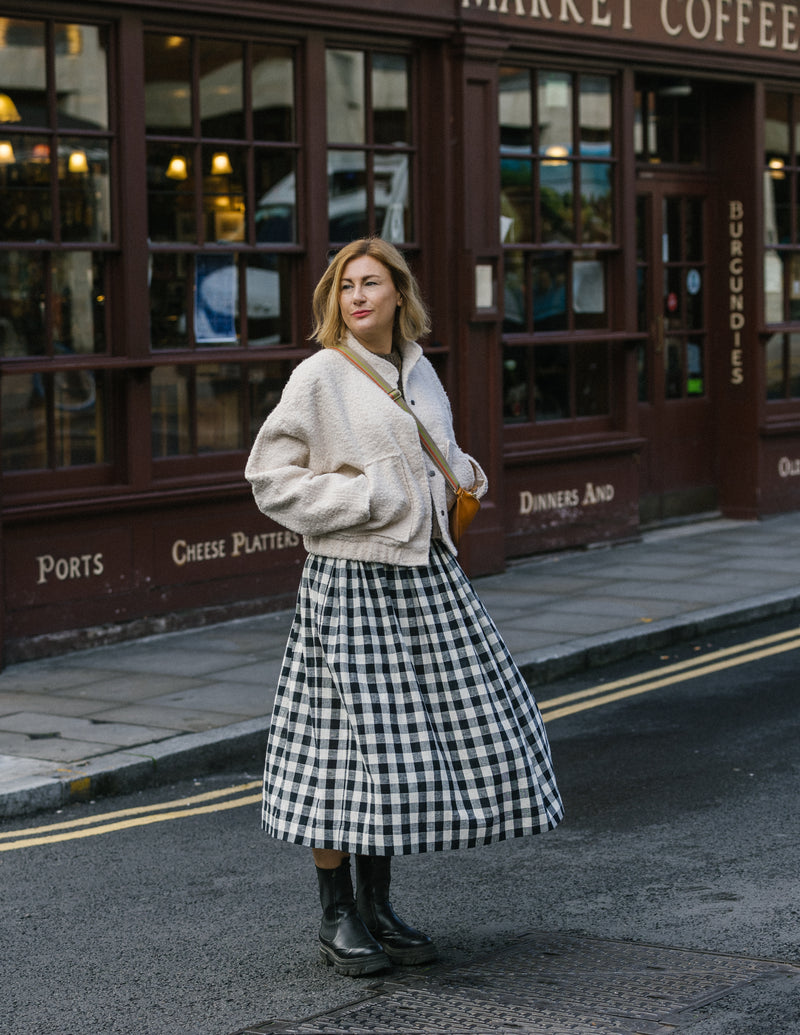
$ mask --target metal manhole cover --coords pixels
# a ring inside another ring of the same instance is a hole
[[[759,959],[565,935],[535,934],[523,938],[485,960],[463,966],[433,968],[423,976],[383,981],[357,1002],[297,1022],[273,1021],[244,1029],[235,1035],[486,1035],[665,1035],[688,1021],[690,1012],[740,987],[768,978],[800,979],[800,967]]]

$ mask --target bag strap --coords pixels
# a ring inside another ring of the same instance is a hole
[[[379,387],[416,421],[422,446],[450,484],[454,492],[458,493],[461,486],[449,465],[424,426],[405,401],[399,388],[392,388],[389,383],[368,364],[364,361],[347,345],[331,346],[335,351],[339,352],[359,369],[374,383]]]

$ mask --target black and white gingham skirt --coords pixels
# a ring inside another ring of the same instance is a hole
[[[406,854],[475,846],[552,829],[563,815],[545,730],[536,703],[493,623],[456,560],[434,540],[428,566],[408,567],[308,556],[280,677],[270,728],[264,778],[263,825],[269,834],[289,842],[362,854]]]

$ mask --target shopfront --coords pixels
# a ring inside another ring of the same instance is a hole
[[[711,511],[748,519],[800,507],[800,13],[798,4],[741,0],[411,0],[401,5],[360,2],[236,4],[205,0],[174,9],[156,4],[40,4],[0,7],[0,411],[2,419],[2,613],[5,660],[289,605],[304,556],[299,538],[261,517],[241,476],[250,443],[294,365],[309,353],[309,296],[330,252],[355,236],[376,232],[407,253],[433,311],[433,334],[425,345],[451,395],[461,441],[488,470],[492,489],[463,550],[471,574],[499,571],[511,557],[635,536],[643,526]]]

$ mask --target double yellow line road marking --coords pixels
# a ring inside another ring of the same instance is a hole
[[[544,719],[548,722],[582,711],[646,693],[651,691],[800,648],[800,627],[787,631],[714,652],[636,675],[558,697],[538,702]]]
[[[164,803],[138,807],[22,830],[0,833],[0,852],[84,838],[191,816],[206,815],[248,805],[255,805],[261,801],[261,780],[219,790],[212,791]]]
[[[563,717],[643,694],[651,691],[800,648],[800,627],[618,680],[539,702],[543,717],[547,723]],[[205,815],[246,806],[256,806],[261,800],[261,780],[158,804],[138,807],[37,827],[0,833],[0,852],[90,837],[192,816]]]

